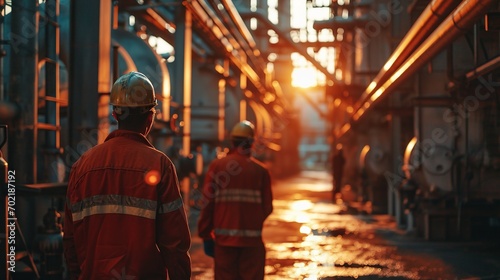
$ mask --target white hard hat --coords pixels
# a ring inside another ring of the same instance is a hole
[[[153,86],[150,80],[143,74],[139,72],[130,72],[120,77],[119,77],[113,85],[110,96],[110,104],[116,107],[128,107],[132,108],[141,107],[153,107],[157,105],[157,102]]]

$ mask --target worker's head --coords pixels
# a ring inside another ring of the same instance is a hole
[[[130,72],[118,78],[112,87],[110,97],[110,104],[113,105],[113,116],[118,122],[119,128],[138,132],[147,135],[150,131],[154,121],[155,111],[154,107],[157,105],[154,89],[149,79],[143,74],[139,72]]]
[[[230,135],[233,146],[250,154],[250,150],[254,141],[255,133],[255,129],[254,125],[250,122],[245,120],[238,123],[232,128]]]

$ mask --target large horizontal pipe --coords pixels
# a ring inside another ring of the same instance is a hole
[[[256,72],[250,67],[239,57],[236,57],[240,54],[238,52],[241,48],[238,42],[232,37],[230,33],[211,10],[206,5],[204,2],[192,2],[186,5],[191,9],[198,19],[202,21],[214,35],[217,38],[223,43],[232,62],[239,68],[242,73],[249,78],[249,79],[262,94],[264,94],[266,90],[260,82],[260,79]]]
[[[367,98],[375,92],[393,73],[417,48],[425,39],[459,3],[459,0],[435,0],[430,3],[427,6],[415,22],[377,75],[363,93],[354,107],[356,111],[365,102]]]
[[[426,63],[451,43],[476,21],[478,18],[486,13],[491,4],[497,1],[493,0],[471,0],[467,1],[463,1],[451,15],[446,18],[443,22],[402,65],[360,108],[353,116],[354,121],[358,120],[373,103],[382,99],[382,97],[386,96],[393,90],[422,67]]]
[[[248,58],[246,62],[252,66],[258,72],[259,76],[265,76],[264,69],[266,69],[266,62],[262,59],[260,51],[256,48],[256,44],[250,32],[243,21],[243,20],[232,2],[225,0],[218,1],[210,0],[209,2],[212,6],[213,10],[217,13],[225,24],[225,26],[233,37],[237,40],[240,46],[240,51],[244,52]],[[224,6],[224,10],[217,7],[220,6],[219,1]]]

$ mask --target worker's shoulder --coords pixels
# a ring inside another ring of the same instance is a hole
[[[142,162],[146,161],[151,163],[160,161],[165,162],[169,165],[173,163],[167,155],[153,146],[126,140],[124,141],[115,141],[115,138],[95,146],[83,153],[73,165],[73,168],[83,165],[101,164],[105,163],[109,164],[116,161],[120,161],[124,159],[131,158]]]
[[[250,160],[252,163],[260,168],[265,169],[267,172],[268,168],[267,165],[263,162],[253,157],[250,157]]]

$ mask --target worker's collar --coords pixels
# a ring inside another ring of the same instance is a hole
[[[237,147],[233,147],[229,152],[228,154],[235,154],[247,157],[251,157],[252,153],[252,149],[245,149]]]
[[[154,147],[143,134],[136,132],[128,130],[119,129],[110,133],[106,139],[105,138],[105,142],[113,138],[120,137],[124,137],[135,141],[140,142],[154,148]]]

